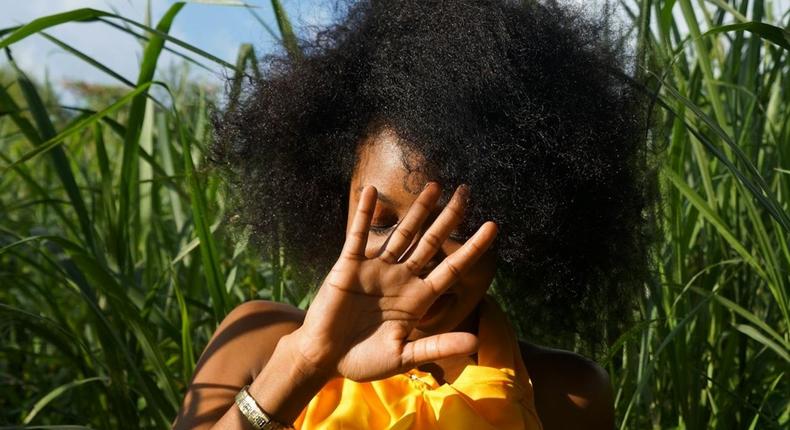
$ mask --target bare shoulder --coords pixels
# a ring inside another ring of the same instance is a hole
[[[534,388],[536,408],[545,430],[573,428],[600,429],[611,430],[614,426],[613,392],[608,373],[599,365],[593,361],[573,352],[545,347],[521,341],[519,343],[524,362],[530,375]]]
[[[300,326],[304,317],[303,311],[290,305],[262,300],[255,300],[240,304],[229,313],[218,327],[202,354],[195,372],[195,380],[213,376],[218,370],[224,380],[240,381],[242,379],[253,378],[263,367],[281,337],[292,332]]]
[[[200,357],[191,382],[187,390],[182,407],[174,424],[175,429],[187,428],[194,429],[208,427],[226,412],[233,402],[234,397],[241,387],[251,382],[265,365],[282,337],[294,331],[301,325],[304,318],[304,311],[289,305],[261,300],[256,300],[243,303],[232,310],[223,320],[214,333]]]

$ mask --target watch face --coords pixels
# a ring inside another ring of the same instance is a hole
[[[252,396],[249,394],[248,389],[249,385],[243,387],[235,397],[235,401],[240,410],[245,417],[256,429],[263,430],[293,429],[293,427],[284,425],[272,420],[260,407]]]
[[[277,429],[281,427],[272,427],[271,424],[276,424],[263,412],[254,399],[247,391],[248,385],[242,388],[235,398],[235,400],[241,412],[256,429]]]

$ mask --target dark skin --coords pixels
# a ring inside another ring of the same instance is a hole
[[[299,344],[292,341],[296,333],[304,340],[305,312],[287,305],[263,301],[254,301],[240,305],[221,323],[202,356],[173,428],[247,428],[247,424],[233,406],[233,397],[242,385],[252,383],[260,373],[289,373],[281,350],[294,350],[281,345]],[[445,239],[419,272],[419,278],[429,280],[443,270],[440,264],[454,254],[457,261],[461,261],[456,251],[465,252],[469,246],[453,231],[462,216],[463,206],[457,198],[458,191],[448,205],[458,211],[448,211],[438,207],[425,211],[423,223],[416,222],[414,202],[429,202],[438,199],[439,187],[420,174],[409,174],[402,164],[397,136],[385,129],[360,146],[357,167],[351,182],[349,208],[357,208],[372,184],[377,190],[375,205],[371,205],[370,231],[363,249],[366,258],[383,258],[395,263],[415,258],[424,249],[417,246],[431,225],[445,224]],[[460,275],[447,282],[438,296],[443,300],[430,299],[428,309],[421,309],[421,317],[410,322],[408,336],[403,340],[428,357],[411,364],[431,373],[439,383],[452,383],[466,365],[475,363],[477,315],[478,304],[488,289],[496,271],[494,250],[487,247],[463,264]],[[613,396],[608,374],[595,363],[573,353],[521,342],[520,351],[533,383],[537,411],[545,429],[610,429],[614,427]],[[298,393],[287,392],[287,401],[277,402],[281,392],[260,393],[259,404],[273,397],[272,403],[261,405],[283,421],[292,421],[321,384],[322,378],[311,378]],[[342,375],[355,380],[377,379],[390,371],[365,367],[373,355],[363,343],[337,360],[337,367],[332,376]],[[492,243],[496,230],[484,225],[467,243],[477,240],[480,245]],[[346,232],[354,230],[355,214],[350,209]],[[412,235],[399,235],[395,230],[416,227]],[[396,250],[391,256],[386,256],[386,250]]]

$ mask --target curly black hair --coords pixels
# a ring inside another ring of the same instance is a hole
[[[407,153],[419,153],[431,167],[426,172],[447,190],[466,182],[472,198],[464,224],[468,233],[488,219],[496,222],[500,229],[495,245],[498,267],[495,291],[522,335],[562,347],[589,350],[605,344],[619,322],[628,317],[632,300],[649,277],[651,244],[657,236],[651,214],[657,201],[655,165],[650,156],[647,98],[623,80],[631,66],[621,44],[614,43],[609,22],[555,2],[487,0],[371,0],[351,3],[340,20],[318,31],[315,39],[298,41],[302,55],[289,55],[283,50],[263,58],[262,78],[251,78],[240,95],[214,116],[215,138],[210,156],[227,177],[237,225],[251,227],[253,241],[268,254],[282,245],[290,264],[304,278],[317,283],[337,258],[343,242],[350,180],[359,143],[384,126],[396,131]]]

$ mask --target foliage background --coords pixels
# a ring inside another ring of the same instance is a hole
[[[24,25],[0,30],[0,48],[5,49],[9,67],[0,70],[0,427],[5,428],[168,428],[203,347],[221,318],[238,303],[255,298],[285,301],[305,308],[310,298],[289,280],[289,265],[279,256],[256,256],[243,239],[226,235],[222,188],[217,178],[205,171],[203,153],[211,138],[207,119],[212,105],[232,101],[239,87],[229,88],[229,97],[180,71],[163,74],[159,62],[163,50],[174,49],[191,65],[220,64],[233,75],[258,73],[253,47],[242,45],[235,65],[168,35],[184,4],[177,2],[153,24],[94,9],[82,9],[40,18]],[[655,98],[654,118],[659,127],[651,140],[664,148],[660,182],[663,203],[658,218],[665,236],[654,252],[656,275],[645,284],[632,327],[616,339],[599,362],[608,368],[616,391],[617,424],[621,428],[786,428],[790,419],[788,285],[790,281],[790,161],[790,11],[784,2],[737,0],[636,0],[619,2],[638,61],[633,76],[645,79]],[[117,86],[77,85],[78,105],[64,107],[50,82],[34,82],[13,61],[14,43],[29,37],[42,37],[119,81]],[[141,41],[144,47],[136,82],[127,80],[101,62],[47,32],[56,25],[97,20]],[[282,4],[272,0],[281,39],[291,55],[298,55],[298,45]],[[573,338],[558,346],[574,348]]]

